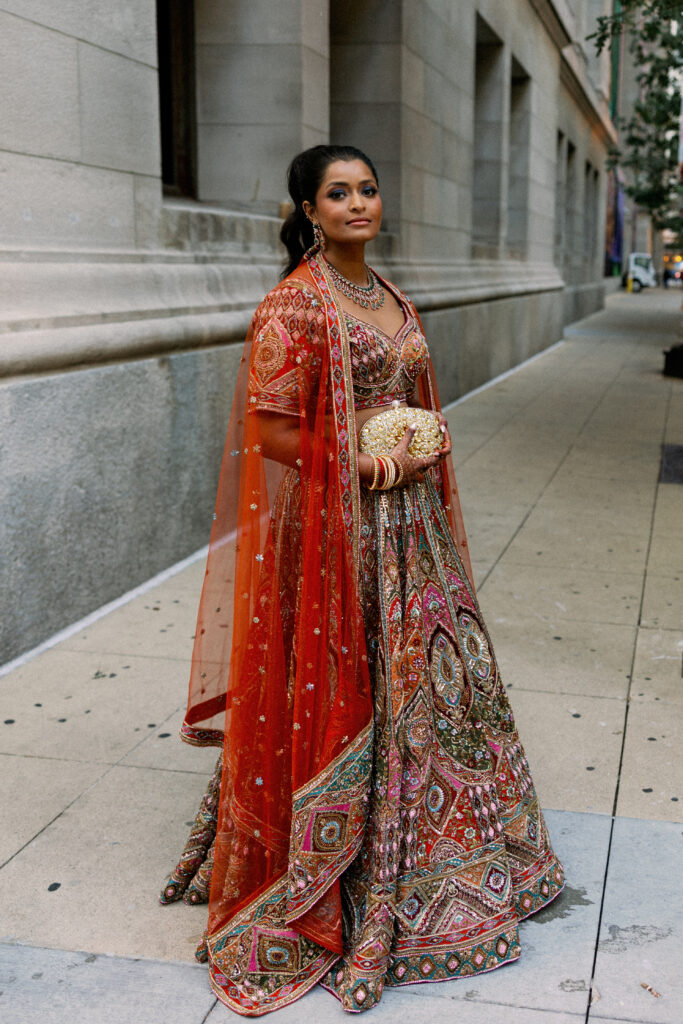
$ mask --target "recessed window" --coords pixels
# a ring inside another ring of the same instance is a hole
[[[179,196],[196,197],[196,125],[194,0],[157,0],[157,27],[162,168],[162,179],[165,193]]]

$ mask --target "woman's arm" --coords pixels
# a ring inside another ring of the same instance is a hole
[[[281,463],[292,468],[296,468],[300,453],[300,421],[297,416],[268,412],[258,412],[258,417],[260,432],[262,453],[264,457]]]

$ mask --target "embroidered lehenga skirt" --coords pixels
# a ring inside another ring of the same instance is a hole
[[[350,1012],[368,1009],[378,1001],[384,987],[467,977],[514,961],[520,954],[517,923],[550,902],[563,887],[563,869],[554,855],[489,637],[475,595],[465,573],[431,480],[385,493],[361,491],[360,568],[368,654],[374,691],[374,758],[367,824],[361,850],[342,877],[344,954],[322,980]],[[184,859],[170,884],[185,886],[210,845],[219,774],[212,781]],[[283,514],[288,501],[299,499],[295,473],[290,473],[283,486],[276,513]],[[203,899],[210,871],[210,856],[189,888],[196,898]],[[304,979],[281,978],[287,989],[305,991]]]
[[[382,494],[363,489],[361,543],[367,642],[374,688],[374,766],[370,812],[361,851],[342,879],[345,956],[324,980],[348,1011],[364,1010],[378,1001],[384,987],[470,976],[505,964],[520,956],[517,923],[552,900],[563,887],[563,871],[552,850],[527,763],[477,600],[464,572],[431,481]]]

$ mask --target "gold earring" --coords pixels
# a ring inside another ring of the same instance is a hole
[[[316,220],[312,222],[313,227],[314,245],[316,247],[322,252],[325,248],[325,243],[326,241],[325,236],[320,225]]]

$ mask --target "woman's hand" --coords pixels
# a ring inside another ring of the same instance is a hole
[[[443,446],[438,452],[426,457],[413,457],[408,450],[417,429],[417,424],[409,426],[402,438],[390,454],[404,472],[399,487],[415,482],[422,483],[427,470],[439,464],[452,451],[452,444],[445,417],[440,413],[435,413],[437,421],[444,436]]]
[[[434,413],[440,428],[444,436],[444,443],[438,454],[442,459],[451,454],[452,448],[452,442],[446,418],[441,411]]]

